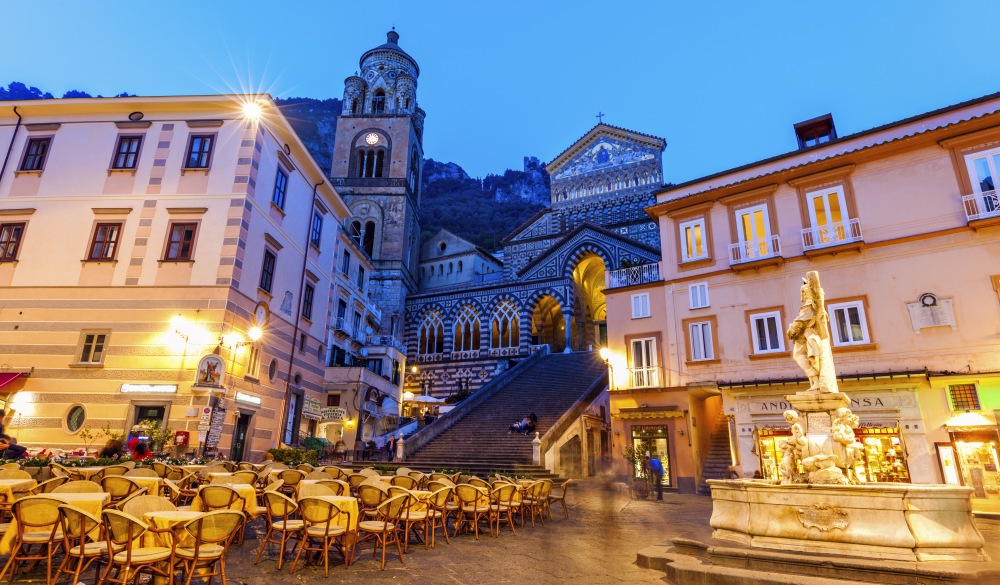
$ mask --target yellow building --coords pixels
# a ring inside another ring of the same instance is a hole
[[[994,187],[1000,165],[1000,96],[993,95],[839,138],[830,115],[797,124],[798,150],[664,189],[648,212],[659,222],[663,258],[660,263],[608,273],[609,346],[614,374],[612,409],[619,434],[635,436],[634,420],[662,425],[677,448],[671,466],[690,469],[699,482],[712,475],[708,461],[745,477],[777,478],[777,441],[788,432],[785,396],[806,388],[804,375],[791,357],[784,330],[799,311],[799,288],[806,271],[817,270],[821,275],[841,390],[849,395],[862,424],[856,433],[866,455],[857,472],[864,480],[973,485],[981,506],[1000,498],[997,468],[997,412],[1000,408],[1000,207]],[[713,401],[721,399],[723,419]]]
[[[334,286],[334,267],[347,250],[362,256],[341,227],[349,211],[269,95],[42,100],[0,103],[0,143],[5,161],[0,176],[0,372],[0,393],[6,408],[6,430],[26,446],[68,449],[84,447],[89,429],[95,449],[105,439],[97,429],[128,433],[138,422],[150,419],[179,432],[177,454],[219,450],[228,458],[259,458],[264,450],[317,433],[328,401],[324,378],[334,344],[331,315],[343,292]],[[352,272],[363,322],[376,310],[364,294],[367,272]],[[351,426],[349,413],[325,413]]]

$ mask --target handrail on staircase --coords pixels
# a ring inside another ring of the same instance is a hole
[[[404,444],[404,460],[409,457],[450,428],[469,413],[506,386],[531,364],[537,361],[549,353],[547,345],[543,348],[526,357],[479,389],[453,409],[438,418],[431,424],[425,426],[406,438]]]
[[[591,402],[603,391],[608,388],[608,376],[606,370],[577,400],[549,429],[541,438],[540,453],[542,460],[539,464],[544,466],[544,455],[552,446],[569,428],[578,417],[582,415]]]

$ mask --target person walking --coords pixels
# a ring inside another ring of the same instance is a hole
[[[652,476],[657,493],[657,500],[662,502],[663,498],[662,480],[664,473],[664,469],[662,464],[657,455],[654,452],[648,459],[647,463],[648,469]]]

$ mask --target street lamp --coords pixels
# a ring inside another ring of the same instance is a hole
[[[610,361],[611,354],[610,350],[606,347],[602,347],[599,352],[599,355],[609,370],[609,390],[614,390],[614,380],[613,367]]]

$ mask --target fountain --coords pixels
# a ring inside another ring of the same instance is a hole
[[[801,290],[802,308],[786,332],[793,347],[792,356],[808,377],[810,388],[785,397],[792,408],[783,414],[793,434],[781,443],[782,456],[780,484],[758,480],[709,480],[714,507],[711,522],[713,537],[738,542],[752,548],[832,554],[895,561],[987,561],[983,538],[975,525],[971,510],[971,487],[877,483],[861,483],[854,472],[854,464],[862,454],[853,434],[859,419],[849,410],[850,399],[838,389],[831,349],[828,317],[817,271],[808,272]]]

